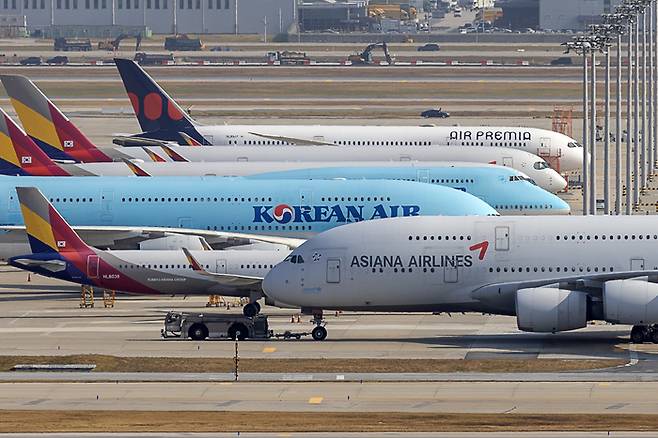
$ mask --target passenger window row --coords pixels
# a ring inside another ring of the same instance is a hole
[[[206,226],[207,230],[220,231],[244,231],[273,230],[277,231],[294,230],[298,231],[311,230],[313,226],[309,225],[290,225],[286,226],[282,225],[265,225],[257,226],[259,225],[249,226],[232,226],[227,226],[210,226]]]
[[[230,197],[226,198],[222,197],[221,198],[213,197],[215,198],[207,197],[188,197],[163,198],[154,197],[156,198],[147,197],[127,197],[129,198],[122,197],[122,202],[187,202],[253,202],[264,202],[272,202],[272,198],[246,198]]]
[[[632,240],[658,240],[658,235],[654,234],[655,235],[644,235],[640,234],[636,235],[635,234],[629,235],[619,235],[595,235],[593,236],[589,235],[583,236],[585,235],[571,235],[570,237],[567,235],[562,236],[558,235],[556,236],[556,240],[593,240]]]
[[[472,240],[470,235],[465,236],[461,235],[459,236],[455,235],[449,236],[433,236],[435,235],[427,236],[418,236],[420,235],[412,236],[408,236],[408,240],[414,240],[418,241],[421,240],[427,241],[428,240],[433,241],[435,239],[439,241],[443,240],[447,241],[452,240],[454,241],[459,240]]]
[[[385,197],[380,197],[342,197],[321,197],[322,202],[328,201],[327,202],[335,201],[333,202],[338,202],[339,200],[343,202],[347,200],[348,201],[371,201],[378,202],[391,201],[391,197]]]
[[[613,272],[615,268],[611,267],[607,268],[608,267],[577,267],[571,266],[571,268],[565,267],[543,267],[545,266],[537,267],[528,267],[497,267],[496,268],[490,267],[488,272],[493,273],[494,271],[498,273],[503,272],[505,273],[510,272],[514,273],[516,272],[520,273],[527,272],[525,273],[536,272],[548,272],[550,273],[555,272],[559,273],[562,272],[566,273],[570,271],[573,272]]]
[[[493,207],[496,209],[515,209],[519,210],[526,209],[551,209],[554,207],[551,205],[533,205],[529,204],[531,205],[494,205]]]

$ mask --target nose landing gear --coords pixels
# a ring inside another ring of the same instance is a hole
[[[637,344],[641,344],[646,342],[650,342],[658,344],[658,325],[654,324],[649,326],[638,325],[633,327],[630,334],[630,339],[632,343]]]
[[[312,338],[316,341],[322,341],[326,339],[328,333],[325,327],[325,323],[323,318],[323,314],[322,310],[318,311],[313,311],[313,323],[317,326],[311,331]]]

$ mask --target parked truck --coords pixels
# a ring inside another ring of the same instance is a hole
[[[54,39],[54,51],[91,51],[92,49],[91,41],[88,39],[72,39],[61,37],[59,37]]]
[[[181,34],[173,36],[166,37],[164,45],[164,49],[168,51],[198,51],[203,50],[204,46],[199,38],[191,38],[185,34]]]

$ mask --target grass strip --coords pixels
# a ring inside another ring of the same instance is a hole
[[[469,432],[480,431],[493,432],[552,431],[648,431],[658,430],[658,415],[641,414],[468,414],[337,412],[278,412],[274,418],[272,412],[140,411],[94,411],[88,410],[72,411],[36,410],[32,411],[0,411],[0,432],[46,433],[59,432],[225,432],[454,432],[458,431]]]

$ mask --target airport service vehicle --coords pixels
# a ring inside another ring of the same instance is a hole
[[[314,339],[323,339],[327,333],[321,323],[323,310],[391,311],[396,312],[478,312],[516,316],[519,330],[533,332],[557,332],[584,328],[590,320],[603,320],[611,323],[634,325],[630,335],[634,342],[650,340],[658,343],[658,257],[656,253],[658,220],[655,216],[563,216],[565,217],[402,218],[354,224],[325,232],[305,242],[268,273],[263,283],[264,294],[275,301],[301,307],[305,313],[313,313],[317,326],[313,332]]]
[[[90,39],[71,39],[63,37],[57,37],[54,41],[54,51],[92,51],[92,46]]]
[[[299,245],[299,240],[329,228],[355,221],[377,219],[393,216],[427,214],[433,215],[454,214],[459,216],[497,214],[492,207],[472,195],[444,186],[402,181],[377,180],[251,180],[243,178],[209,177],[153,177],[149,178],[123,177],[54,177],[0,176],[0,203],[8,207],[0,210],[0,256],[8,257],[29,252],[16,194],[15,187],[38,187],[72,226],[85,228],[83,238],[91,245],[106,248],[134,248],[131,241],[135,237],[139,240],[162,239],[165,244],[169,236],[190,236],[203,237],[211,247],[246,244],[252,241],[292,247]]]
[[[247,146],[227,146],[219,148],[207,147],[170,147],[164,144],[162,151],[157,148],[98,148],[29,80],[22,76],[2,75],[0,78],[21,121],[28,134],[52,159],[64,162],[104,162],[130,160],[164,161],[168,159],[175,161],[329,161],[453,161],[498,164],[516,169],[526,174],[541,187],[554,193],[566,189],[567,182],[540,157],[518,149],[493,147],[459,147],[387,146],[354,143],[359,148],[350,148],[347,155],[343,149],[332,146],[285,146],[285,140],[260,139]],[[273,145],[277,148],[263,148]]]
[[[189,338],[193,340],[204,340],[208,338],[241,340],[250,339],[268,339],[274,335],[269,328],[267,315],[258,315],[254,317],[227,314],[211,313],[185,313],[170,311],[165,317],[164,329],[160,330],[163,338]]]
[[[504,214],[569,214],[570,206],[558,197],[537,186],[528,177],[513,169],[492,165],[463,164],[402,162],[349,163],[353,167],[344,167],[347,163],[336,163],[337,167],[324,167],[327,163],[318,163],[316,168],[305,168],[306,163],[252,162],[222,163],[204,163],[174,162],[137,164],[129,161],[120,163],[56,164],[0,109],[0,134],[0,138],[9,139],[7,147],[0,150],[0,173],[7,175],[53,176],[81,176],[133,175],[141,176],[164,175],[168,176],[212,174],[222,176],[240,175],[253,179],[277,180],[282,179],[378,179],[414,181],[451,187],[472,194],[488,203]]]
[[[46,62],[49,65],[64,65],[68,64],[69,60],[67,56],[62,55],[58,55],[47,59]]]
[[[94,248],[85,243],[37,188],[19,187],[17,193],[30,247],[31,253],[13,257],[7,261],[10,265],[46,276],[84,285],[136,294],[159,295],[220,295],[250,297],[250,302],[243,309],[245,315],[253,316],[261,310],[256,300],[262,298],[261,281],[268,270],[288,254],[290,250],[225,250],[215,251],[211,250],[191,251],[187,249],[162,251],[132,250],[107,251]]]
[[[344,126],[236,125],[203,126],[196,122],[149,76],[133,61],[122,59],[114,59],[143,132],[138,137],[186,143],[186,136],[203,145],[269,145],[284,144],[307,145],[372,146],[457,146],[506,147],[515,148],[535,154],[559,159],[561,171],[576,170],[582,166],[583,148],[573,139],[560,133],[536,128],[502,127],[422,126]],[[14,94],[8,90],[8,95]]]

